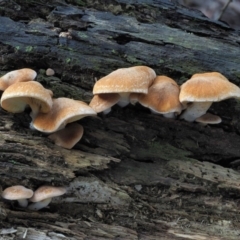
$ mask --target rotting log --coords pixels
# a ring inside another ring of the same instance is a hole
[[[213,239],[239,239],[239,215],[240,173],[239,101],[231,99],[213,105],[209,111],[223,117],[223,122],[216,126],[203,126],[178,120],[171,120],[152,114],[140,106],[128,106],[122,109],[116,106],[110,114],[93,118],[88,117],[80,121],[85,130],[82,140],[71,150],[66,150],[52,144],[45,135],[29,129],[30,116],[26,113],[12,115],[1,110],[0,119],[0,185],[2,189],[10,185],[21,184],[33,189],[44,184],[61,185],[67,186],[68,190],[67,194],[53,200],[49,208],[36,212],[31,212],[20,208],[14,203],[0,199],[0,239],[65,239],[96,239],[162,239],[166,240],[183,239]],[[38,72],[37,80],[53,91],[56,98],[62,96],[89,101],[92,96],[91,91],[95,80],[118,68],[136,65],[149,65],[159,74],[164,74],[173,77],[180,85],[194,73],[206,71],[220,71],[234,83],[239,85],[239,33],[220,22],[214,22],[204,17],[199,12],[187,10],[173,2],[165,0],[139,0],[79,1],[75,0],[63,1],[4,1],[0,2],[0,67],[1,73],[24,67],[31,67]],[[53,68],[57,74],[53,77],[46,77],[43,70],[49,67]],[[68,37],[58,37],[61,32],[67,32]]]

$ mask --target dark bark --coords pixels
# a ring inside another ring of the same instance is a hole
[[[44,184],[63,185],[68,187],[67,194],[55,199],[48,208],[38,212],[31,212],[18,208],[16,204],[1,200],[0,205],[0,234],[3,239],[20,239],[26,233],[26,239],[63,239],[63,234],[68,239],[233,239],[239,239],[239,213],[240,175],[238,170],[240,154],[239,119],[239,100],[230,99],[213,105],[209,111],[223,117],[223,123],[216,126],[203,127],[197,124],[176,120],[171,120],[152,114],[141,106],[114,107],[111,113],[104,117],[82,119],[80,123],[84,126],[85,132],[81,141],[71,150],[66,150],[54,145],[42,134],[29,129],[30,118],[28,113],[12,115],[1,110],[0,121],[0,184],[3,189],[14,184],[22,184],[33,189]],[[98,1],[60,1],[40,1],[1,1],[0,18],[0,66],[2,73],[24,67],[30,67],[38,71],[37,81],[41,82],[44,86],[53,90],[55,97],[65,96],[89,102],[94,81],[118,68],[136,65],[146,65],[151,67],[160,75],[164,74],[172,77],[180,84],[195,73],[206,71],[219,71],[236,84],[239,84],[239,34],[220,22],[213,22],[202,16],[199,12],[191,11],[166,0]],[[43,70],[50,67],[56,71],[56,77],[46,77]],[[59,37],[59,32],[69,32],[71,38]]]

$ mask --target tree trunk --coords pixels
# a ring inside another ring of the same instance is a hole
[[[193,123],[168,119],[152,114],[141,106],[114,107],[110,114],[93,118],[87,117],[80,121],[85,130],[83,138],[72,150],[66,150],[55,145],[44,135],[29,129],[30,118],[28,112],[14,115],[1,110],[0,121],[0,185],[3,189],[12,185],[21,184],[33,190],[42,185],[66,186],[68,190],[66,194],[53,200],[49,207],[37,212],[21,209],[15,203],[0,199],[0,239],[162,239],[166,240],[183,239],[206,240],[239,239],[239,211],[240,177],[239,168],[240,150],[239,123],[240,109],[238,100],[231,99],[214,104],[209,111],[222,117],[223,121],[220,125],[206,127]],[[187,10],[173,2],[165,0],[118,0],[98,1],[64,0],[40,1],[9,1],[1,0],[0,5],[0,64],[1,73],[24,67],[31,67],[38,72],[37,81],[53,91],[55,97],[68,97],[89,102],[92,96],[92,88],[96,80],[118,68],[136,65],[146,65],[152,67],[158,75],[166,75],[173,78],[180,84],[196,72],[219,71],[236,84],[239,84],[240,65],[239,34],[221,22],[214,22],[204,17],[199,12]],[[44,69],[51,67],[57,72],[54,77],[46,76]]]

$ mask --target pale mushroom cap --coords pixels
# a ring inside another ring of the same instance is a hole
[[[34,81],[29,81],[31,82],[19,82],[15,83],[7,88],[2,95],[1,100],[1,107],[7,111],[14,113],[18,113],[24,111],[27,105],[38,105],[40,111],[43,112],[49,112],[52,106],[52,99],[50,94],[50,90],[46,89],[39,83]]]
[[[46,186],[41,186],[35,191],[33,195],[29,200],[32,202],[38,202],[44,200],[48,198],[52,198],[55,197],[60,196],[66,193],[66,188],[64,187]]]
[[[89,106],[93,108],[97,113],[102,112],[110,108],[117,103],[120,99],[120,95],[116,93],[109,93],[105,94],[98,94],[94,95],[90,103],[89,102]]]
[[[68,149],[70,149],[81,139],[84,132],[84,131],[83,127],[79,124],[75,123],[69,123],[65,128],[58,131],[48,136],[48,138],[52,140],[55,144],[61,147]]]
[[[13,200],[26,199],[31,198],[33,195],[33,191],[31,189],[25,188],[26,187],[20,185],[16,185],[16,186],[9,187],[5,189],[2,193],[2,197],[9,200]]]
[[[147,94],[137,94],[137,96],[134,95],[136,94],[131,94],[130,98],[134,101],[138,100],[140,104],[144,106],[149,108],[154,111],[162,114],[166,113],[175,112],[180,113],[182,109],[182,105],[179,101],[179,94],[180,90],[178,84],[172,79],[166,76],[157,76],[154,81],[152,85],[151,85]]]
[[[222,120],[219,116],[209,113],[207,113],[201,116],[194,120],[197,122],[204,124],[218,124],[222,122]]]
[[[53,69],[49,68],[46,70],[46,75],[48,76],[52,76],[56,73],[55,72]]]
[[[181,85],[179,98],[181,103],[188,102],[203,102],[207,101],[212,102],[217,102],[225,99],[232,98],[240,98],[240,88],[234,84],[230,82],[221,74],[217,72],[211,72],[209,73],[195,74],[187,81]]]
[[[84,102],[67,98],[56,98],[58,99],[53,99],[53,105],[51,111],[47,113],[39,113],[35,118],[32,123],[32,126],[37,130],[42,132],[51,133],[56,131],[65,127],[67,123],[69,123],[80,120],[82,118],[89,116],[95,116],[96,112],[88,105]]]
[[[22,68],[24,69],[15,70],[7,73],[0,78],[0,90],[4,91],[6,88],[13,84],[17,82],[25,82],[34,80],[37,75],[37,74],[34,70],[27,68]]]
[[[118,69],[112,72],[108,75],[102,78],[95,83],[93,90],[93,94],[110,93],[124,93],[128,92],[147,93],[149,87],[152,83],[156,76],[156,75],[155,71],[151,68],[146,66],[137,66],[133,67],[125,68]]]

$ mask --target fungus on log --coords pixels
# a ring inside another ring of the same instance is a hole
[[[168,119],[152,114],[140,107],[130,105],[123,109],[115,105],[109,114],[103,117],[80,119],[86,133],[71,151],[55,145],[44,135],[29,129],[30,118],[28,113],[10,114],[0,108],[0,185],[2,189],[14,185],[21,184],[31,189],[35,189],[42,185],[69,186],[66,194],[53,200],[48,208],[35,212],[26,212],[18,206],[2,199],[0,201],[0,237],[7,239],[17,238],[40,239],[60,239],[64,236],[69,239],[86,239],[90,238],[107,239],[195,239],[239,239],[239,203],[240,185],[239,163],[240,151],[239,122],[240,110],[238,100],[230,99],[211,106],[209,112],[222,118],[222,124],[204,127],[196,123],[191,123],[177,119]],[[52,90],[55,98],[66,97],[88,102],[92,99],[92,89],[96,79],[100,79],[116,69],[142,65],[148,66],[155,70],[157,75],[165,75],[174,79],[180,85],[196,73],[215,71],[220,72],[235,84],[239,84],[239,34],[222,22],[211,21],[198,12],[184,8],[171,1],[137,0],[96,1],[49,1],[45,4],[37,1],[17,1],[3,1],[0,19],[0,63],[1,76],[10,71],[22,68],[32,68],[38,72],[36,80],[46,88]],[[45,69],[50,67],[55,70],[55,76],[46,76]],[[67,37],[59,37],[60,32],[67,32]]]

